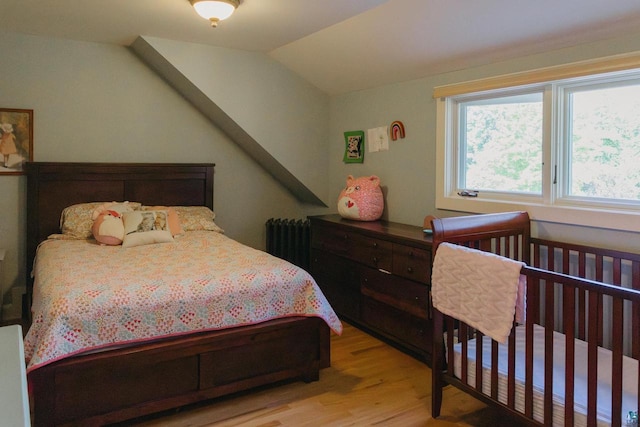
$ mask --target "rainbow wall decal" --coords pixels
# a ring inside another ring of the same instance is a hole
[[[390,135],[392,140],[394,141],[398,139],[399,138],[405,138],[405,129],[403,123],[400,121],[395,121],[391,123],[390,128]]]

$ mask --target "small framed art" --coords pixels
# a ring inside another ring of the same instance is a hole
[[[344,132],[345,142],[345,151],[343,161],[346,163],[362,163],[364,159],[364,153],[365,149],[364,144],[364,131],[350,131]]]
[[[15,175],[24,174],[23,166],[24,162],[33,160],[33,110],[18,109],[0,108],[0,155],[0,174],[9,175]]]

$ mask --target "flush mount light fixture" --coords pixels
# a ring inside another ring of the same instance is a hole
[[[239,6],[240,0],[189,0],[192,5],[200,16],[210,21],[212,27],[217,27],[218,22],[226,19],[231,16],[237,7]]]

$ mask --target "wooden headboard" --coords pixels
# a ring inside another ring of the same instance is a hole
[[[51,234],[60,232],[59,223],[62,210],[66,207],[78,203],[106,201],[134,201],[149,205],[166,205],[207,206],[213,210],[213,180],[214,164],[93,163],[27,162],[24,167],[27,174],[27,284],[31,283],[29,278],[37,246]]]

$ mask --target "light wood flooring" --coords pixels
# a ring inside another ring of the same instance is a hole
[[[250,426],[254,427],[301,426],[425,426],[434,427],[457,426],[513,426],[491,408],[450,386],[446,390],[441,415],[437,420],[431,419],[431,371],[426,365],[348,324],[344,323],[344,333],[340,336],[333,335],[331,344],[332,366],[321,371],[319,381],[310,383],[294,382],[210,402],[126,424],[147,427]]]

